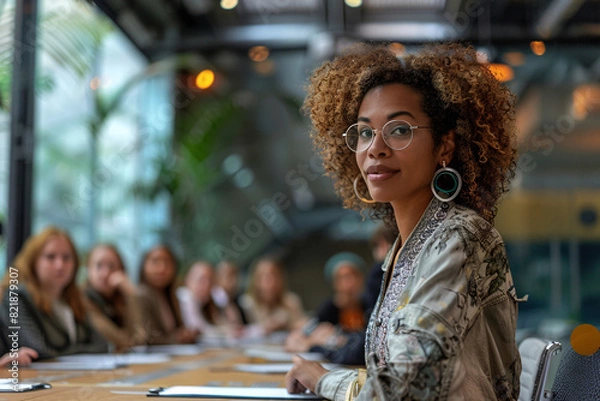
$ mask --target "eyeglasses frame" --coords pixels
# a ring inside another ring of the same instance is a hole
[[[351,148],[348,142],[348,131],[353,127],[363,124],[367,126],[376,134],[381,133],[383,140],[387,147],[393,150],[404,150],[411,144],[414,137],[414,130],[418,129],[422,129],[431,128],[431,126],[415,126],[411,125],[408,121],[395,119],[387,122],[383,125],[381,129],[376,129],[365,123],[355,123],[349,126],[346,130],[342,135],[348,148],[355,153],[367,151],[372,145],[375,138],[375,135],[372,136],[369,145],[363,150],[355,150]],[[394,122],[406,123],[411,132],[411,136],[410,140],[406,146],[402,148],[396,149],[391,147],[386,140],[386,138],[383,134],[385,127]]]

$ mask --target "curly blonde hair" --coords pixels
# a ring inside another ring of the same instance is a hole
[[[356,196],[353,189],[353,180],[360,172],[353,152],[346,147],[342,134],[348,126],[356,122],[363,97],[372,88],[390,83],[399,83],[411,87],[422,95],[422,108],[430,119],[435,147],[441,146],[442,138],[454,129],[456,148],[450,166],[462,175],[463,187],[455,202],[475,210],[486,220],[493,222],[499,197],[507,191],[516,167],[516,137],[514,95],[479,61],[474,48],[452,43],[425,46],[419,53],[397,57],[387,46],[363,44],[353,45],[341,56],[318,67],[311,75],[303,108],[311,118],[313,127],[311,136],[324,161],[325,170],[334,180],[336,190],[342,198],[346,208],[370,211],[375,218],[381,218],[389,224],[396,223],[389,203],[364,204]],[[359,193],[367,193],[365,181],[360,179]]]

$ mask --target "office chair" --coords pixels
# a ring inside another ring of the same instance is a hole
[[[600,350],[589,356],[584,356],[577,353],[568,345],[559,364],[555,380],[552,389],[552,401],[596,401],[600,400]]]
[[[522,341],[519,346],[519,352],[521,356],[522,368],[520,379],[520,388],[519,401],[539,401],[550,400],[551,395],[550,392],[545,390],[545,387],[548,376],[551,360],[562,348],[560,342],[544,340],[534,337],[529,337]]]

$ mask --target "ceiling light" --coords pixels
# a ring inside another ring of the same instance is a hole
[[[220,3],[221,8],[225,10],[231,10],[238,6],[239,3],[238,0],[221,0]]]
[[[269,49],[265,46],[254,46],[249,49],[248,54],[249,57],[252,61],[259,62],[263,61],[267,59],[269,55]]]
[[[412,9],[417,10],[435,10],[440,11],[444,9],[446,5],[447,0],[365,0],[364,3],[365,8],[372,9],[388,10],[393,9],[403,9],[408,10]]]
[[[545,53],[546,49],[545,45],[543,41],[531,41],[530,43],[530,47],[532,51],[535,55],[541,56]]]
[[[501,82],[506,82],[512,80],[514,77],[514,71],[509,65],[498,63],[487,64],[487,68],[491,71],[495,78]]]
[[[207,89],[211,87],[215,80],[215,75],[213,71],[209,69],[207,69],[202,71],[196,76],[195,83],[196,87],[200,89]]]
[[[396,42],[393,42],[388,45],[388,46],[390,50],[391,51],[398,57],[403,55],[406,51],[406,49],[404,45],[400,43]]]
[[[363,0],[346,0],[344,1],[347,6],[355,8],[359,7],[363,4],[362,1]]]

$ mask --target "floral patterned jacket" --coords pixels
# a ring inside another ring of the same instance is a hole
[[[497,231],[474,211],[452,203],[443,203],[433,199],[413,231],[400,249],[400,240],[396,241],[383,266],[386,271],[380,296],[370,319],[365,348],[368,373],[364,382],[357,383],[357,371],[343,369],[329,372],[319,380],[316,390],[317,394],[331,400],[514,400],[518,398],[521,363],[515,339],[518,300],[508,265],[503,242]]]

